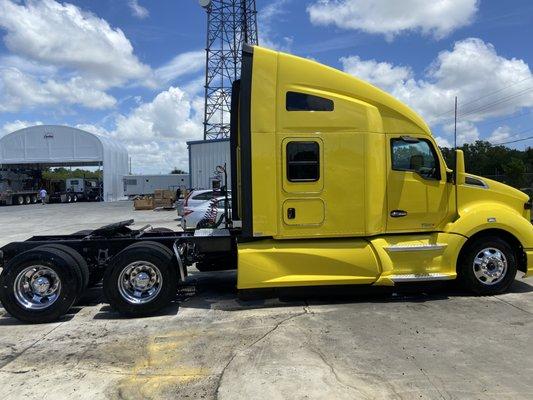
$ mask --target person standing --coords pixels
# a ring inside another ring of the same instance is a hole
[[[39,195],[41,202],[41,204],[44,205],[46,200],[47,192],[45,188],[44,187],[39,191]]]

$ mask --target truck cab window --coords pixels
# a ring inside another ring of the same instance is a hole
[[[286,95],[286,111],[334,111],[334,103],[332,100],[321,97],[303,93],[289,91]]]
[[[287,158],[287,179],[291,182],[311,182],[319,180],[319,144],[313,141],[307,142],[298,141],[288,142],[286,150]]]
[[[406,140],[398,138],[399,139],[392,139],[391,145],[392,155],[392,169],[399,171],[412,171],[417,173],[425,179],[433,179],[440,180],[440,175],[439,160],[434,148],[429,141],[421,139],[419,140]]]

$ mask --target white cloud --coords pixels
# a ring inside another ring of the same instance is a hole
[[[154,71],[154,75],[157,85],[162,85],[167,83],[171,83],[180,77],[197,72],[205,68],[205,58],[206,56],[205,51],[191,51],[189,52],[181,53],[165,64]]]
[[[139,170],[157,172],[162,168],[164,172],[176,166],[182,169],[188,170],[188,155],[186,141],[201,139],[203,134],[202,118],[203,114],[203,100],[199,97],[194,97],[180,88],[171,86],[169,89],[158,94],[151,102],[142,104],[135,108],[128,115],[119,115],[115,121],[116,125],[110,135],[124,142],[128,147],[133,163]]]
[[[359,56],[342,57],[340,60],[344,71],[366,81],[370,82],[375,85],[387,91],[393,90],[397,85],[405,84],[406,81],[411,78],[413,74],[411,69],[409,67],[399,66],[393,66],[392,64],[385,62],[378,62],[374,60],[361,60]]]
[[[440,136],[436,136],[435,139],[437,143],[438,146],[447,148],[451,148],[453,147],[449,140]]]
[[[496,128],[491,134],[488,139],[488,141],[494,144],[502,143],[508,141],[509,141],[520,138],[518,134],[513,134],[512,129],[508,126],[501,126],[497,128]]]
[[[16,120],[14,121],[5,123],[0,129],[0,136],[28,127],[29,126],[40,125],[44,124],[40,121],[34,121],[32,122],[24,120]]]
[[[26,107],[35,107],[33,106],[76,104],[91,108],[99,109],[111,107],[115,105],[116,101],[113,97],[94,87],[88,82],[79,77],[73,77],[66,81],[60,81],[53,79],[43,79],[35,78],[15,68],[4,68],[0,67],[0,87],[2,94],[2,98],[0,98],[0,112],[13,112]]]
[[[51,0],[29,1],[22,5],[9,0],[0,0],[0,25],[6,32],[4,39],[6,47],[16,55],[45,64],[74,69],[84,76],[93,78],[94,82],[102,88],[117,85],[131,79],[139,79],[149,74],[149,67],[140,62],[134,54],[132,45],[120,29],[111,27],[108,22],[71,4],[58,2]]]
[[[400,1],[380,0],[318,0],[307,8],[312,23],[316,25],[334,25],[340,28],[358,30],[368,33],[385,35],[388,40],[401,33],[412,31],[419,31],[423,34],[441,38],[446,36],[455,30],[471,23],[478,9],[478,0],[441,0],[437,1],[419,0],[404,0]]]
[[[288,36],[281,37],[273,26],[274,22],[279,22],[287,12],[287,4],[293,0],[274,0],[258,11],[257,17],[259,27],[258,31],[259,35],[259,44],[262,46],[280,51],[290,52],[293,42],[293,38]]]
[[[138,0],[129,0],[128,4],[130,8],[132,15],[137,18],[142,19],[147,18],[149,15],[149,11],[138,3]]]
[[[429,122],[433,124],[450,122],[453,118],[453,109],[454,97],[458,95],[459,111],[459,119],[463,121],[478,122],[493,117],[511,114],[523,108],[533,107],[532,74],[527,63],[520,59],[513,58],[509,59],[498,55],[493,45],[476,38],[469,38],[455,43],[453,50],[441,52],[426,71],[425,76],[418,80],[408,74],[409,68],[371,60],[366,62],[356,57],[348,57],[341,60],[347,72],[353,72],[361,74],[363,78],[387,90],[393,95],[411,106]]]
[[[459,147],[466,143],[472,143],[480,139],[480,133],[477,127],[473,123],[466,121],[461,121],[457,123],[457,143]],[[452,143],[455,126],[454,128],[454,123],[450,123],[443,126],[443,131],[449,135],[450,139],[443,139]]]

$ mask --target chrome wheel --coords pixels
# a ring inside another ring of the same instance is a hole
[[[14,293],[16,301],[25,309],[36,310],[41,310],[50,307],[59,297],[61,289],[61,281],[55,271],[49,267],[41,265],[33,265],[26,268],[18,274],[14,282]]]
[[[495,248],[486,248],[478,252],[473,261],[473,271],[476,278],[482,283],[486,285],[493,285],[498,283],[504,279],[508,268],[507,260],[503,252]]]
[[[144,261],[137,261],[127,265],[120,274],[118,280],[118,288],[121,295],[128,303],[137,305],[147,303],[153,300],[161,291],[163,280],[160,270],[152,263]]]

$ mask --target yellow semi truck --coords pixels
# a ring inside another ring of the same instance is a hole
[[[237,287],[241,290],[303,286],[363,284],[389,286],[399,283],[458,279],[475,294],[500,294],[509,288],[519,270],[528,275],[533,269],[533,226],[531,222],[531,200],[526,194],[500,183],[466,173],[462,151],[457,151],[453,170],[447,166],[427,124],[414,111],[381,90],[350,75],[310,60],[257,47],[244,47],[241,79],[233,84],[231,121],[232,203],[224,228],[203,229],[188,233],[149,228],[131,229],[132,220],[110,225],[93,231],[61,236],[38,236],[0,248],[0,300],[9,313],[24,321],[47,322],[67,312],[91,280],[103,275],[104,292],[110,304],[122,314],[143,315],[157,311],[174,297],[177,283],[187,279],[187,268],[194,265],[201,270],[237,269]]]
[[[237,169],[234,191],[235,215],[243,220],[243,236],[255,239],[238,244],[238,285],[239,289],[287,286],[353,284],[391,285],[401,282],[461,279],[468,288],[479,294],[492,294],[504,292],[513,281],[518,269],[527,274],[533,269],[533,227],[530,221],[531,199],[525,194],[504,184],[465,173],[463,153],[458,151],[455,172],[448,168],[427,124],[411,109],[383,91],[350,75],[307,59],[255,47],[245,50],[239,93],[239,114],[234,143]]]

